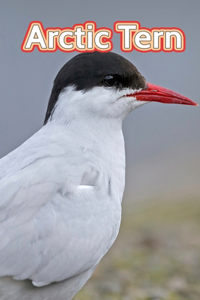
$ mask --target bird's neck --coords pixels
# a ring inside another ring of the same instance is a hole
[[[102,142],[110,141],[119,137],[119,135],[121,139],[122,129],[122,118],[113,118],[89,111],[80,105],[75,106],[74,103],[77,103],[74,101],[71,105],[71,98],[68,99],[65,95],[61,95],[61,99],[58,102],[52,115],[49,119],[47,125],[53,125],[60,126],[71,132],[75,136],[84,137],[86,140],[88,137],[92,140],[102,140]],[[80,100],[78,99],[79,104],[81,104]]]
[[[47,126],[56,126],[60,127],[69,134],[69,133],[74,136],[74,138],[81,140],[83,139],[87,142],[93,142],[112,145],[118,145],[124,142],[122,131],[122,124],[120,120],[109,118],[94,118],[91,116],[86,117],[82,115],[73,115],[73,117],[67,116],[64,118],[57,119],[53,119],[47,123]]]
[[[125,182],[125,158],[124,141],[121,124],[115,120],[103,119],[91,119],[85,120],[80,117],[80,119],[72,119],[67,122],[59,122],[55,119],[47,123],[45,126],[50,128],[48,131],[53,133],[54,136],[57,136],[58,143],[62,143],[64,148],[70,146],[72,152],[77,153],[78,149],[81,149],[81,156],[84,156],[91,166],[94,164],[94,168],[98,168],[98,171],[102,176],[111,181],[113,190],[112,194],[117,203],[121,203]]]

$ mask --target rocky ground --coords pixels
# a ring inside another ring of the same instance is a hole
[[[120,233],[117,240],[112,248],[102,260],[92,277],[85,286],[74,299],[77,300],[150,300],[200,300],[200,200],[189,199],[186,201],[150,201],[147,203],[134,204],[126,203],[123,215],[123,219]]]

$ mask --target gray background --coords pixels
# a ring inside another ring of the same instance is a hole
[[[199,16],[200,6],[199,0],[189,1],[185,0],[171,1],[144,0],[136,1],[120,0],[102,1],[66,1],[62,0],[52,1],[32,1],[28,0],[8,1],[0,0],[0,157],[4,156],[28,138],[42,126],[47,105],[54,77],[63,64],[76,54],[76,52],[68,54],[58,51],[54,53],[41,53],[36,50],[30,53],[23,53],[20,48],[30,21],[41,21],[45,27],[71,27],[75,24],[91,20],[96,22],[98,27],[104,26],[113,29],[114,21],[139,21],[142,27],[180,27],[186,34],[186,51],[182,53],[140,53],[136,51],[129,53],[121,53],[119,34],[113,36],[114,51],[124,56],[134,63],[149,82],[177,91],[200,103],[199,95],[200,61],[199,53],[200,45],[200,20]],[[127,173],[125,199],[131,199],[131,201],[143,201],[151,198],[170,199],[182,199],[198,197],[200,190],[200,111],[198,107],[193,107],[177,105],[165,105],[152,103],[142,107],[130,114],[124,123],[124,133],[126,142],[127,164]]]

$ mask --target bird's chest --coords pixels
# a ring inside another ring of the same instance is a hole
[[[119,137],[110,141],[93,139],[93,141],[85,139],[80,141],[80,146],[76,146],[81,152],[73,152],[73,157],[79,157],[79,164],[77,165],[77,160],[72,163],[78,167],[72,169],[76,170],[78,174],[73,176],[72,193],[67,194],[67,198],[64,197],[63,201],[62,214],[65,210],[64,218],[68,223],[69,218],[68,215],[72,216],[75,223],[77,222],[76,227],[73,222],[73,231],[75,236],[85,237],[84,243],[88,243],[88,247],[91,248],[91,255],[96,261],[110,248],[117,236],[119,230],[121,219],[121,204],[125,182],[125,159],[123,138],[119,133]]]
[[[113,154],[109,159],[104,161],[103,166],[102,173],[102,177],[101,179],[103,184],[102,185],[104,188],[111,202],[114,202],[121,205],[124,190],[125,182],[125,165],[124,158],[119,152],[117,156],[115,152]]]
[[[99,181],[99,186],[100,184],[104,188],[107,193],[109,197],[111,202],[119,203],[121,204],[122,199],[124,190],[125,182],[125,161],[124,144],[122,143],[119,143],[115,144],[111,147],[107,147],[102,153],[102,155],[100,161],[100,174],[103,174],[102,175],[101,179],[100,177],[101,183]]]
[[[100,246],[97,242],[98,248],[94,250],[96,254],[100,249],[100,253],[105,253],[110,247],[112,245],[118,234],[121,220],[121,203],[123,195],[125,182],[125,164],[124,145],[119,143],[118,146],[106,147],[105,143],[103,148],[97,148],[94,150],[86,151],[86,155],[85,159],[90,162],[86,171],[82,179],[82,183],[79,187],[79,192],[81,193],[82,197],[84,192],[84,200],[80,202],[84,205],[83,209],[88,213],[88,220],[90,219],[93,229],[95,227],[94,236],[98,236],[98,241],[101,241]]]
[[[119,231],[121,220],[121,204],[124,190],[125,182],[125,158],[124,151],[123,147],[118,147],[114,152],[114,148],[104,149],[99,156],[97,168],[98,170],[98,175],[95,184],[95,189],[98,195],[97,197],[96,208],[100,213],[97,215],[98,223],[102,225],[99,227],[100,231],[99,235],[103,234],[105,241],[105,246],[107,242],[106,252],[110,248],[117,236]],[[101,229],[104,228],[104,230]]]

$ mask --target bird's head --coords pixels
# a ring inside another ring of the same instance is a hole
[[[87,115],[88,117],[115,118],[123,120],[127,114],[131,112],[133,109],[151,101],[166,103],[172,103],[192,105],[197,105],[195,102],[184,96],[170,90],[148,83],[133,64],[120,55],[111,52],[105,53],[94,52],[80,54],[74,57],[63,66],[55,78],[53,87],[49,102],[45,119],[45,124],[52,119],[57,119],[61,118],[66,114],[73,114],[78,111],[79,116],[83,115]]]

